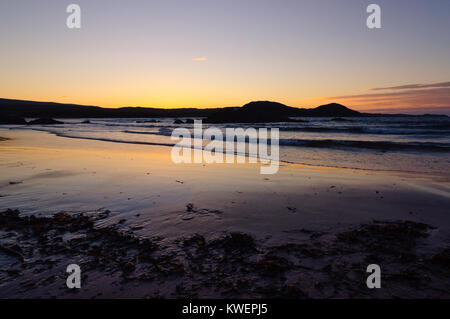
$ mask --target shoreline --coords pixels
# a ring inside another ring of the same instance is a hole
[[[19,209],[26,214],[45,213],[55,213],[60,211],[89,212],[104,207],[114,212],[113,216],[149,216],[149,221],[165,223],[163,215],[182,225],[186,205],[193,204],[197,210],[203,211],[202,223],[209,222],[225,229],[242,224],[257,223],[270,219],[275,211],[283,212],[278,228],[314,222],[319,225],[336,222],[336,212],[341,216],[341,222],[352,222],[360,217],[352,212],[361,211],[368,215],[362,221],[391,217],[403,219],[413,213],[416,218],[423,218],[431,224],[441,220],[444,213],[443,206],[447,205],[450,198],[450,177],[446,174],[372,171],[287,164],[280,165],[280,172],[272,176],[259,175],[259,164],[173,164],[168,149],[163,147],[121,144],[65,138],[42,132],[13,132],[14,139],[1,144],[4,164],[0,169],[4,170],[0,185],[0,209]],[[227,220],[222,220],[231,213],[218,215],[210,212],[216,210],[224,212],[234,211]],[[135,217],[132,225],[147,222]],[[269,206],[261,202],[260,197],[271,201]],[[433,214],[425,212],[429,210],[439,212],[433,219]],[[444,224],[450,231],[450,221]],[[366,202],[359,202],[364,197]],[[251,207],[253,212],[247,211]]]
[[[404,174],[410,174],[410,176],[425,176],[448,177],[448,181],[450,182],[450,173],[443,172],[439,173],[435,172],[423,172],[410,170],[388,169],[367,168],[351,167],[314,164],[299,162],[295,162],[281,159],[279,161],[280,167],[284,165],[289,165],[302,167],[319,168],[324,168],[348,170],[352,171],[354,170],[358,170],[383,174],[396,174],[400,176]],[[28,129],[14,128],[14,130],[25,132],[40,132],[55,136],[56,137],[79,140],[94,141],[113,144],[126,144],[138,146],[161,147],[172,147],[177,144],[157,143],[147,142],[112,140],[99,138],[85,137],[78,137],[70,136],[38,129],[34,129],[30,130]],[[249,155],[239,155],[235,153],[234,156],[242,156],[247,159]],[[11,138],[3,138],[3,141],[11,140]],[[190,148],[194,151],[194,146]]]

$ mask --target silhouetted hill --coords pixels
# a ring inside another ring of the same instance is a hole
[[[397,116],[409,116],[402,114],[393,115],[361,113],[350,109],[340,104],[333,103],[310,109],[290,107],[280,103],[268,101],[257,101],[251,102],[241,107],[234,107],[201,109],[191,108],[169,109],[134,107],[112,108],[100,108],[102,107],[59,103],[26,101],[22,100],[0,99],[0,123],[7,124],[24,124],[23,118],[150,118],[173,117],[207,117],[206,122],[213,123],[248,123],[281,122],[297,121],[292,117],[374,117]]]
[[[254,111],[275,112],[281,111],[288,112],[293,111],[295,108],[287,106],[283,104],[277,102],[267,101],[254,101],[242,106],[241,110],[242,109],[245,110]]]
[[[280,103],[268,101],[256,101],[247,104],[240,108],[226,109],[216,113],[207,118],[205,122],[210,123],[255,123],[278,122],[291,122],[298,121],[291,118],[293,117],[348,117],[363,116],[362,113],[352,110],[342,105],[334,103],[326,105],[323,105],[313,109],[296,108],[287,106]]]
[[[329,103],[331,104],[321,105],[314,109],[300,109],[307,116],[328,117],[332,116],[333,117],[354,117],[361,116],[364,114],[357,111],[352,110],[340,104],[336,103]]]
[[[258,101],[254,102],[251,102],[239,108],[231,108],[223,109],[209,116],[205,121],[207,123],[254,123],[277,122],[285,122],[294,121],[289,118],[295,116],[298,109],[286,106],[280,103],[267,101]]]
[[[50,117],[55,118],[143,118],[166,117],[206,117],[222,109],[197,109],[193,108],[171,109],[146,108],[140,107],[104,108],[94,106],[90,106],[70,104],[66,104],[49,102],[39,102],[19,100],[4,99],[0,99],[0,118],[11,118],[15,117],[28,118],[46,118]]]

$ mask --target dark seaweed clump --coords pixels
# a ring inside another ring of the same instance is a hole
[[[426,249],[432,226],[410,221],[375,221],[344,232],[334,234],[302,229],[300,233],[307,235],[280,245],[270,246],[248,234],[237,232],[225,233],[215,238],[206,238],[199,233],[167,243],[162,238],[141,238],[128,231],[123,231],[119,224],[106,227],[97,227],[97,222],[110,216],[108,210],[89,215],[59,213],[49,217],[23,216],[16,210],[6,210],[0,214],[0,297],[119,298],[129,297],[152,298],[359,298],[416,298],[421,297],[446,298],[450,297],[449,248]],[[66,266],[73,263],[79,264],[82,270],[82,290],[71,290],[66,287]],[[372,263],[378,263],[382,269],[382,289],[370,290],[365,284],[367,276],[366,267]]]

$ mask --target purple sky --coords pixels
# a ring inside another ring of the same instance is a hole
[[[157,0],[109,0],[1,0],[0,5],[0,38],[2,45],[0,64],[0,97],[65,102],[105,106],[206,107],[241,105],[252,100],[274,100],[293,106],[310,107],[333,100],[357,109],[426,108],[434,109],[450,105],[450,88],[439,84],[450,81],[450,43],[448,33],[450,29],[450,1],[385,0],[381,1],[333,0]],[[382,30],[369,30],[366,26],[366,6],[375,2],[382,7]],[[66,6],[71,3],[80,4],[82,11],[82,27],[79,31],[66,28]]]

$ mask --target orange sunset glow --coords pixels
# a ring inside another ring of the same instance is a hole
[[[384,9],[391,14],[385,20],[386,27],[378,30],[369,30],[360,18],[365,6],[345,4],[343,8],[334,3],[292,2],[279,6],[270,1],[261,6],[253,6],[250,2],[243,4],[238,11],[224,1],[219,4],[201,1],[196,4],[178,4],[177,10],[164,2],[142,3],[123,10],[118,6],[105,7],[89,1],[79,1],[85,16],[80,30],[72,30],[65,27],[58,12],[65,10],[64,4],[48,1],[41,4],[23,3],[8,7],[10,13],[0,23],[3,30],[15,30],[13,39],[2,39],[9,44],[2,49],[0,84],[0,97],[4,98],[69,103],[107,107],[137,106],[163,108],[178,108],[191,107],[202,108],[240,106],[252,100],[272,100],[296,107],[314,107],[323,103],[338,102],[356,110],[435,109],[447,111],[450,106],[450,70],[448,59],[449,46],[443,22],[434,16],[444,11],[431,4],[414,13],[415,17],[429,21],[418,30],[413,19],[400,18],[407,5],[387,2]],[[33,12],[34,16],[27,18],[27,13],[15,19],[9,18],[20,12]],[[269,11],[271,24],[264,23]],[[335,11],[337,15],[327,16],[327,11]],[[369,88],[389,88],[376,91]]]

